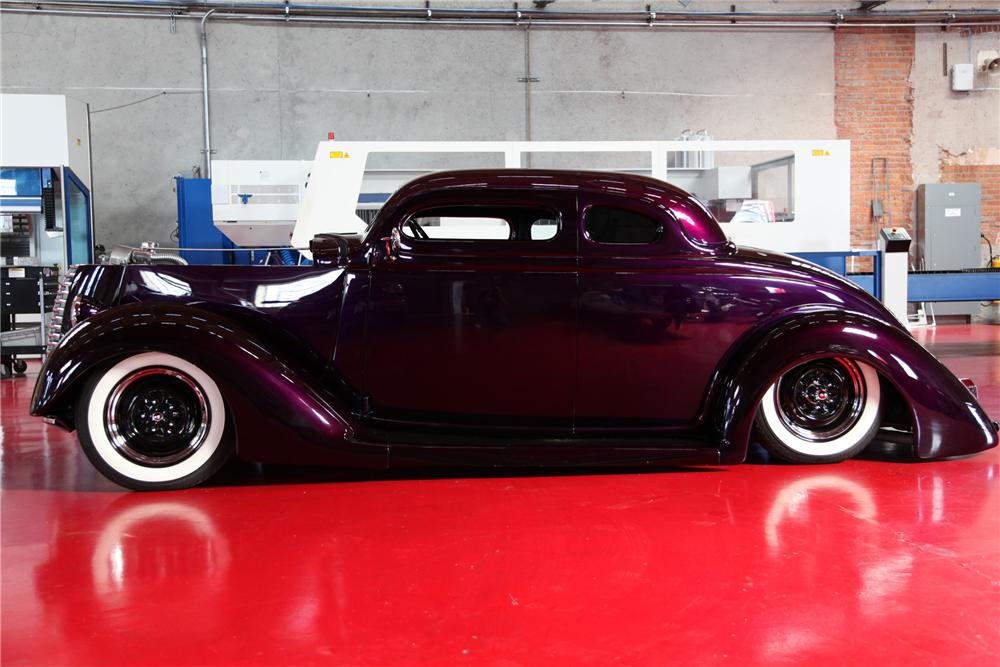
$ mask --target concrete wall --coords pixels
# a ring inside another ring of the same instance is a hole
[[[913,129],[912,160],[915,183],[954,182],[978,182],[982,187],[982,234],[992,243],[994,252],[1000,252],[1000,76],[977,72],[974,92],[952,92],[945,71],[945,63],[977,63],[980,52],[1000,52],[1000,27],[970,29],[962,33],[927,32],[918,34],[913,70]],[[984,260],[988,259],[989,244],[984,240],[981,246]]]
[[[525,132],[523,33],[508,29],[486,30],[377,28],[361,29],[267,25],[219,24],[210,25],[213,142],[218,158],[311,159],[317,142],[333,129],[341,139],[523,139]],[[540,79],[532,96],[532,137],[536,139],[615,139],[674,138],[682,130],[706,128],[718,138],[834,138],[832,34],[824,32],[725,35],[711,32],[581,31],[537,31],[531,35],[532,74]],[[2,22],[2,91],[65,93],[91,103],[97,236],[103,244],[167,239],[177,219],[171,177],[201,163],[200,57],[196,23],[178,20],[173,34],[167,21],[5,15]],[[112,111],[96,111],[162,92],[169,93],[144,103]]]
[[[333,129],[339,139],[522,139],[526,135],[524,69],[524,34],[511,29],[471,30],[441,28],[351,28],[210,23],[213,142],[217,158],[311,159],[317,142]],[[531,137],[535,139],[618,139],[673,138],[683,129],[708,129],[717,139],[836,138],[834,31],[723,33],[706,31],[596,30],[533,30],[530,45],[532,75],[540,79],[532,87]],[[200,56],[196,21],[178,21],[173,33],[167,20],[108,19],[5,14],[0,29],[0,87],[5,92],[48,92],[68,94],[91,104],[97,236],[101,244],[167,241],[177,219],[171,177],[202,163]],[[937,179],[937,147],[1000,146],[1000,108],[995,91],[972,99],[952,97],[940,72],[941,40],[960,50],[963,37],[932,30],[918,32],[912,70],[914,183]],[[168,93],[123,109],[100,111],[162,92]]]
[[[1000,163],[1000,75],[977,74],[975,83],[978,90],[966,93],[952,92],[944,69],[945,51],[948,64],[974,62],[980,51],[1000,51],[1000,31],[969,34],[955,32],[923,31],[916,34],[916,46],[912,77],[914,103],[913,124],[913,168],[915,183],[939,182],[942,162],[964,155],[973,162]]]

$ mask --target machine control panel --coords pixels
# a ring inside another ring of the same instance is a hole
[[[912,240],[908,232],[903,227],[893,227],[891,228],[882,228],[880,231],[881,240],[885,252],[908,252]]]

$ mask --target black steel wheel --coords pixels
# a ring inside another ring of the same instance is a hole
[[[141,465],[156,466],[170,465],[181,461],[195,451],[205,440],[210,419],[210,411],[203,391],[191,377],[174,369],[163,367],[151,367],[135,371],[120,381],[107,401],[105,421],[108,436],[112,444],[123,456]]]
[[[849,458],[864,449],[876,434],[880,421],[880,386],[877,372],[869,365],[848,358],[832,357],[813,360],[789,369],[770,386],[761,402],[756,421],[758,433],[769,452],[784,460],[807,463],[835,462]]]
[[[777,412],[785,426],[805,440],[819,442],[828,441],[844,434],[856,424],[862,410],[867,390],[857,365],[836,358],[803,365],[788,372],[778,381],[777,396]]]
[[[81,394],[82,399],[76,406],[77,431],[82,446],[89,459],[108,478],[125,487],[140,490],[178,489],[196,485],[207,479],[223,465],[233,450],[232,435],[227,423],[225,402],[216,383],[204,370],[182,358],[160,352],[146,352],[127,357],[92,375]]]

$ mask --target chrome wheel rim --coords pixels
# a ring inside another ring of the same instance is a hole
[[[857,423],[864,408],[867,391],[864,378],[856,363],[848,359],[830,358],[807,363],[788,371],[779,380],[774,394],[777,413],[783,425],[799,438],[812,442],[824,442],[836,439],[851,430]]]
[[[163,367],[152,367],[138,370],[126,376],[117,384],[107,400],[105,412],[105,426],[109,440],[116,451],[129,460],[144,466],[159,467],[173,465],[189,457],[204,443],[209,429],[210,412],[204,392],[191,377],[174,369]]]

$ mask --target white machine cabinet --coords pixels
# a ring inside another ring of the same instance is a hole
[[[312,163],[308,161],[280,160],[261,161],[241,160],[217,160],[212,162],[212,213],[214,226],[235,244],[243,248],[277,247],[289,245],[299,208],[305,195],[307,181]]]

